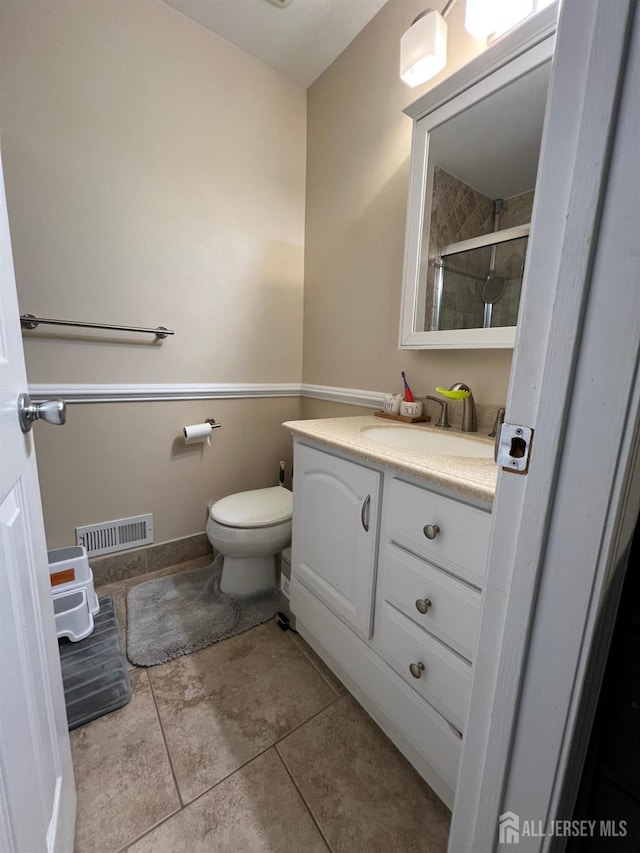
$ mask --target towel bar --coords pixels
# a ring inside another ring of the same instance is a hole
[[[155,335],[159,339],[163,339],[170,335],[175,335],[174,331],[162,326],[154,328],[96,323],[67,320],[61,320],[37,317],[31,314],[24,314],[20,316],[21,326],[27,329],[36,329],[40,324],[70,326],[75,327],[101,329],[121,331],[127,331],[139,333],[150,333]]]

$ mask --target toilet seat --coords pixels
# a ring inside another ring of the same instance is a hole
[[[255,528],[266,527],[287,522],[292,518],[292,493],[282,485],[267,488],[242,492],[230,495],[214,503],[210,509],[210,516],[212,520],[228,527],[245,528]]]

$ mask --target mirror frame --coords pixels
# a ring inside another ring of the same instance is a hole
[[[434,128],[543,64],[552,60],[555,40],[557,9],[554,4],[502,37],[484,52],[435,87],[403,111],[414,120],[404,254],[399,349],[447,349],[514,348],[516,327],[425,331],[416,331],[417,320],[420,310],[424,310],[424,296],[420,290],[421,265],[426,260],[422,254],[428,245],[431,196],[427,194],[430,172],[428,160],[429,134]],[[532,227],[535,220],[535,200]]]

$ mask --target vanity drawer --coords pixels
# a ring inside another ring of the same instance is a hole
[[[388,539],[471,583],[480,588],[484,582],[490,531],[491,517],[488,512],[442,496],[394,477],[390,483],[389,498],[387,502],[386,535]]]
[[[393,605],[421,627],[432,633],[471,662],[475,651],[480,614],[481,595],[476,589],[456,579],[430,564],[388,543],[381,556],[378,582],[380,600],[385,600]]]
[[[398,674],[454,726],[463,733],[466,724],[471,682],[471,666],[447,647],[416,626],[387,602],[381,602],[377,614],[373,640],[375,649]]]

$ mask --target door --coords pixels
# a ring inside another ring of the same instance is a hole
[[[17,405],[18,395],[27,390],[2,170],[0,161],[0,559],[0,791],[0,851],[6,853],[70,853],[73,848],[75,816],[75,790],[60,665],[54,623],[43,521],[32,433],[23,434],[19,425]]]
[[[531,238],[505,420],[534,428],[527,474],[499,472],[478,649],[449,844],[450,852],[503,850],[520,836],[518,850],[527,853],[560,849],[567,839],[553,833],[573,812],[571,787],[584,759],[584,730],[588,729],[599,684],[589,677],[589,664],[598,650],[598,621],[619,563],[630,543],[640,506],[640,306],[638,228],[640,217],[640,174],[637,141],[640,133],[640,6],[636,0],[562,0],[533,213]]]
[[[294,469],[294,503],[292,545],[292,609],[295,614],[296,584],[301,582],[365,640],[371,636],[376,557],[380,482],[380,472],[297,443],[295,450]]]

